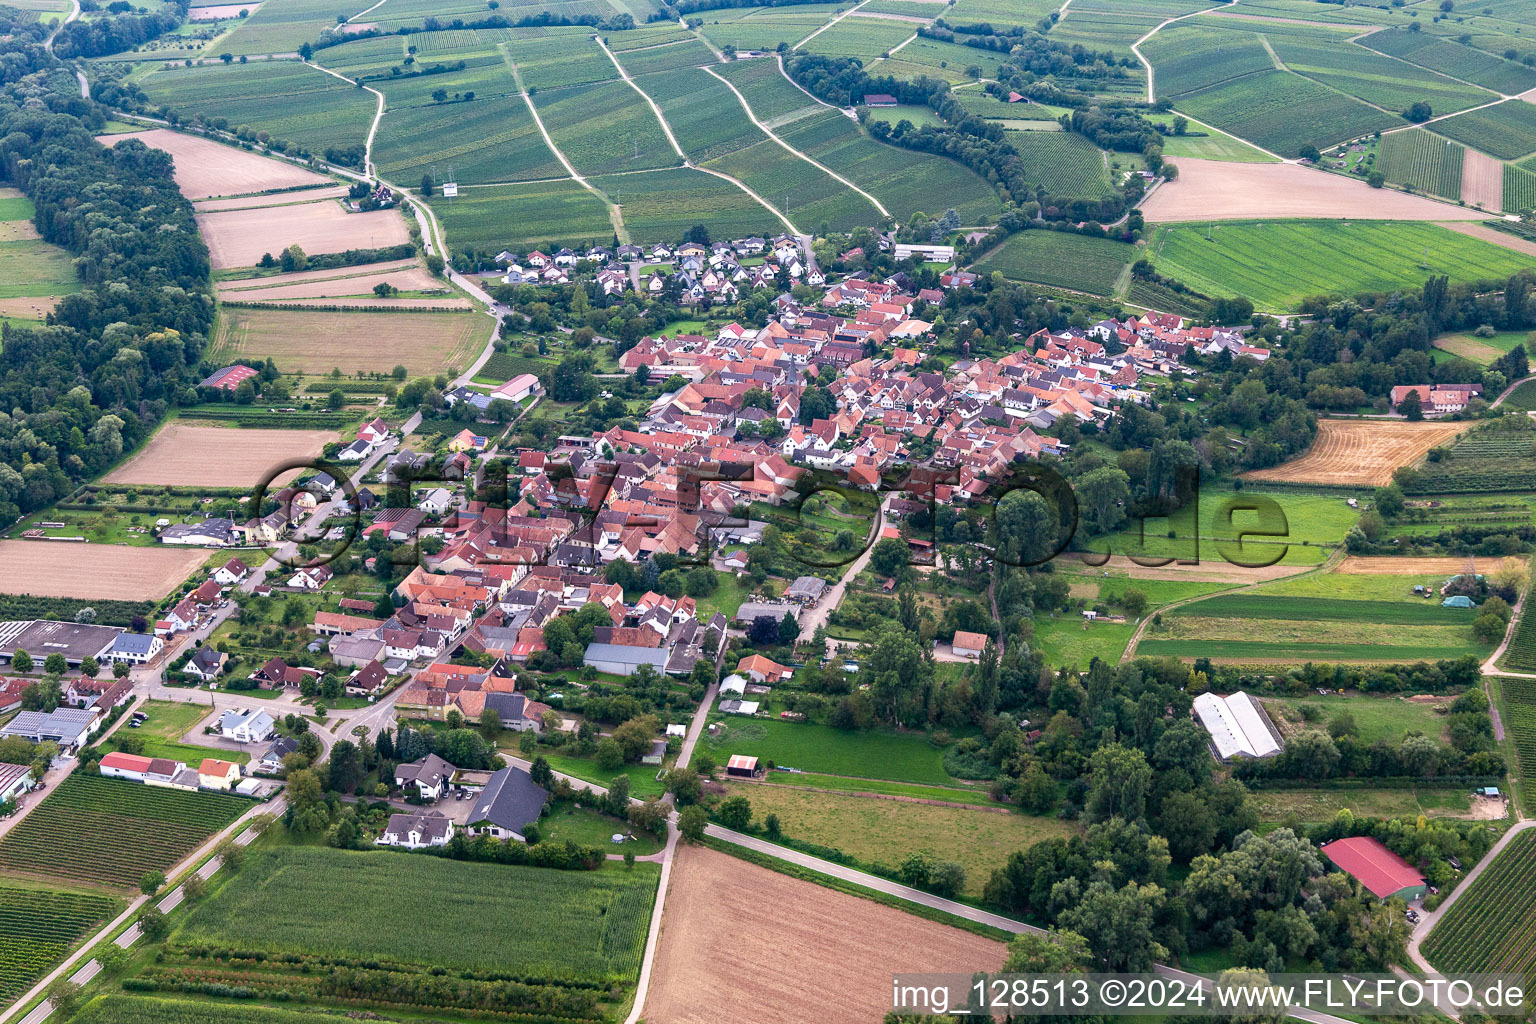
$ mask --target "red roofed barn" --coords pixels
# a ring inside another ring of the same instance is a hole
[[[1350,837],[1322,845],[1320,849],[1338,867],[1356,879],[1369,891],[1380,899],[1396,896],[1409,900],[1423,896],[1426,890],[1426,883],[1419,871],[1401,857],[1387,848],[1382,842],[1372,837]]]

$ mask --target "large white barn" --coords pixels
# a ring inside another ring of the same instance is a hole
[[[1262,707],[1245,692],[1240,691],[1228,697],[1207,693],[1197,696],[1193,703],[1197,717],[1209,734],[1217,755],[1223,761],[1239,755],[1260,758],[1277,754],[1282,746],[1279,736]]]

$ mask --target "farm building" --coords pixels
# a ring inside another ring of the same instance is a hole
[[[785,596],[790,599],[802,604],[812,604],[819,600],[828,587],[826,581],[818,577],[812,576],[802,576],[795,579],[785,591]]]
[[[656,648],[643,648],[604,643],[590,643],[587,648],[583,660],[584,664],[598,671],[624,676],[632,675],[641,665],[650,665],[659,673],[665,672],[669,655],[668,650]]]
[[[1282,745],[1277,732],[1260,705],[1244,692],[1240,691],[1228,697],[1207,693],[1201,694],[1194,699],[1194,712],[1210,736],[1218,758],[1224,761],[1238,755],[1259,758],[1279,753]]]
[[[958,630],[954,634],[952,649],[955,655],[961,657],[974,657],[979,658],[990,639],[985,634]]]
[[[729,777],[754,778],[759,777],[758,758],[754,756],[738,755],[732,755],[728,760],[726,771]]]
[[[454,826],[452,821],[436,810],[428,812],[391,814],[384,830],[375,842],[379,845],[395,846],[411,850],[446,845],[452,835]]]
[[[68,664],[78,666],[85,657],[102,660],[123,630],[115,627],[46,620],[30,620],[0,623],[0,661],[10,661],[18,650],[25,650],[40,664],[49,654],[61,653]]]
[[[258,376],[258,371],[250,367],[241,365],[235,365],[222,368],[216,371],[200,383],[199,387],[217,388],[233,392],[237,390],[241,383],[251,378]]]
[[[500,839],[511,838],[522,842],[527,825],[538,820],[549,797],[548,792],[534,781],[526,770],[514,766],[498,770],[490,777],[466,823],[466,832],[472,836],[488,835]]]
[[[658,765],[662,764],[667,753],[667,741],[663,739],[654,739],[649,750],[641,759],[641,763],[648,765]]]
[[[31,786],[31,771],[29,766],[6,763],[0,763],[0,801],[13,800],[29,790]]]
[[[493,398],[498,398],[513,402],[519,402],[538,391],[540,387],[538,379],[535,375],[525,373],[514,378],[494,390],[491,394]]]
[[[781,621],[787,613],[798,622],[800,610],[796,605],[777,602],[744,602],[739,606],[733,621],[742,622],[750,624],[760,617],[770,617],[777,621]]]
[[[1380,899],[1396,896],[1409,900],[1424,896],[1427,885],[1418,870],[1374,837],[1350,837],[1321,845],[1320,849],[1335,865],[1358,881],[1369,891]]]
[[[19,737],[35,743],[51,741],[59,744],[61,748],[72,748],[81,745],[94,729],[99,714],[96,708],[78,709],[60,708],[51,712],[21,711],[0,732],[0,738]]]

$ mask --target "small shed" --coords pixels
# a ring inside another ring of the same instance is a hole
[[[725,770],[729,777],[754,778],[759,775],[758,758],[754,756],[738,755],[731,755]]]
[[[1481,788],[1477,791],[1479,795],[1492,798],[1499,798],[1501,794],[1499,788],[1490,786]]]
[[[641,758],[641,763],[648,765],[661,765],[667,752],[667,742],[661,738],[653,741],[649,752]]]
[[[1463,595],[1455,595],[1445,598],[1442,602],[1442,607],[1469,608],[1475,607],[1470,597]]]

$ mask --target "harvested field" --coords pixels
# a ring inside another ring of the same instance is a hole
[[[275,196],[267,195],[205,200],[194,203],[195,211],[199,213],[243,209],[272,207],[280,204],[273,201],[292,196],[286,203],[291,204],[311,202],[323,199],[333,199],[346,196],[349,190],[345,185],[332,188],[328,187],[303,189]]]
[[[1531,256],[1536,256],[1536,243],[1477,223],[1445,223],[1442,226],[1459,233],[1498,245]]]
[[[1388,190],[1371,190],[1366,183],[1293,164],[1265,164],[1178,158],[1179,177],[1175,182],[1161,186],[1141,207],[1147,222],[1181,222],[1278,217],[1360,218],[1367,213],[1372,220],[1475,220],[1485,216],[1477,211]]]
[[[216,289],[220,299],[259,302],[299,299],[356,297],[364,296],[373,301],[375,285],[386,283],[401,291],[422,292],[447,291],[443,280],[432,275],[423,267],[412,265],[390,271],[294,282],[281,279],[264,278],[222,283]],[[387,300],[378,304],[385,306],[404,304],[445,308],[470,308],[467,301],[447,293],[436,299],[406,298]]]
[[[0,318],[24,320],[42,320],[57,304],[61,296],[24,296],[13,298],[0,298]]]
[[[342,312],[225,308],[211,358],[229,361],[244,357],[274,358],[281,371],[322,374],[339,367],[345,374],[366,371],[386,372],[395,365],[404,365],[410,373],[431,375],[448,369],[468,367],[487,340],[493,321],[476,313]]]
[[[192,21],[204,21],[226,19],[239,17],[242,11],[253,14],[260,6],[259,1],[248,4],[225,4],[191,7],[188,11],[188,19]]]
[[[1452,574],[1465,571],[1469,559],[1463,557],[1349,556],[1342,561],[1336,569],[1339,573],[1363,575],[1379,575]],[[1501,568],[1508,561],[1519,559],[1479,556],[1474,559],[1476,573],[1491,574]]]
[[[1319,421],[1317,437],[1307,453],[1280,465],[1243,474],[1247,479],[1375,487],[1389,483],[1396,468],[1414,463],[1430,449],[1470,428],[1471,423],[1386,421],[1352,421],[1323,419]]]
[[[328,281],[365,274],[377,274],[405,270],[420,265],[415,258],[398,260],[355,266],[312,270],[280,274],[263,277],[252,277],[226,280],[216,284],[217,288],[245,289],[268,285],[274,286],[316,281]]]
[[[264,254],[276,254],[296,243],[308,254],[341,252],[346,250],[388,247],[410,241],[406,223],[399,211],[388,209],[349,214],[337,201],[325,200],[284,208],[280,214],[266,207],[197,214],[196,220],[209,248],[212,266],[217,269],[255,266]]]
[[[645,1006],[645,1019],[655,1024],[795,1024],[808,1020],[877,1020],[891,1007],[890,976],[893,972],[963,972],[999,970],[1007,953],[1003,944],[760,867],[703,847],[679,847],[661,926],[656,970]],[[698,950],[733,948],[731,969],[698,954]],[[741,935],[751,935],[753,942],[739,942]]]
[[[328,184],[332,179],[285,162],[261,156],[208,140],[165,129],[154,129],[148,131],[98,137],[98,141],[110,146],[128,139],[136,139],[170,154],[175,162],[175,179],[183,194],[193,200],[221,196],[232,196],[318,184]]]
[[[0,221],[0,242],[26,241],[39,239],[40,235],[31,220],[13,220],[11,221]]]
[[[1504,166],[1502,162],[1478,150],[1467,148],[1464,157],[1461,198],[1468,206],[1481,208],[1488,211],[1498,212],[1503,209],[1503,190]]]
[[[1493,360],[1501,357],[1504,353],[1498,349],[1483,343],[1469,335],[1459,335],[1446,338],[1436,339],[1433,346],[1472,361],[1486,365]]]
[[[23,594],[38,597],[59,597],[131,601],[160,600],[209,557],[206,550],[194,549],[18,540],[0,541],[0,593]]]
[[[259,483],[273,466],[287,460],[318,455],[325,443],[337,440],[336,432],[312,430],[250,429],[203,425],[177,420],[161,429],[140,452],[113,470],[103,481],[109,483],[182,486],[251,487]],[[287,482],[297,475],[297,470],[279,476],[272,484]]]

